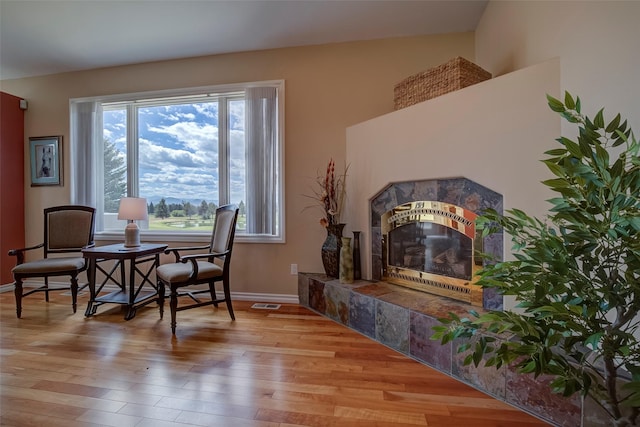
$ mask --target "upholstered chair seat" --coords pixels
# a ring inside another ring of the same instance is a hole
[[[175,263],[158,266],[156,274],[161,277],[163,281],[168,285],[187,282],[193,270],[192,265],[191,264]],[[208,262],[197,261],[199,279],[210,279],[220,277],[223,275],[223,268],[216,264]]]
[[[50,258],[38,260],[18,265],[11,270],[15,274],[28,274],[33,275],[44,274],[48,274],[57,272],[61,273],[75,271],[84,268],[85,259],[81,257],[64,257],[60,258]]]

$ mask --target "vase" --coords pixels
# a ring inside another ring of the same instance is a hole
[[[334,278],[338,278],[339,274],[339,253],[340,251],[342,234],[345,224],[333,224],[327,226],[327,236],[322,246],[321,252],[324,269],[327,276]]]
[[[361,271],[360,238],[360,231],[353,231],[353,256],[354,276],[354,280],[361,280]]]
[[[351,246],[351,237],[342,237],[342,245],[340,251],[339,279],[341,283],[349,284],[354,282],[354,266],[352,253]]]

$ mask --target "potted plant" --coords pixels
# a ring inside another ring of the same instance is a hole
[[[480,272],[478,284],[516,297],[517,309],[509,311],[472,312],[470,318],[461,318],[452,314],[442,320],[432,338],[444,344],[456,338],[464,338],[457,352],[468,352],[463,363],[499,367],[508,365],[525,374],[550,375],[552,390],[565,396],[577,393],[591,397],[608,415],[615,427],[637,425],[640,406],[640,347],[639,343],[640,277],[640,145],[619,114],[607,123],[601,110],[591,119],[582,114],[580,100],[566,93],[563,101],[547,96],[549,107],[578,128],[577,141],[562,136],[557,139],[559,147],[546,152],[547,158],[543,161],[555,177],[542,182],[558,195],[549,200],[551,207],[547,219],[534,218],[517,209],[508,210],[504,216],[491,209],[479,217],[477,224],[485,236],[502,229],[512,238],[514,260],[486,264]]]

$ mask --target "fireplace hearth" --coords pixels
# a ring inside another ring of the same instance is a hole
[[[497,260],[503,260],[502,234],[497,234],[483,238],[475,233],[475,219],[484,209],[491,208],[502,212],[502,196],[486,187],[465,178],[453,178],[395,183],[386,187],[371,200],[372,280],[383,281],[433,294],[451,298],[488,309],[502,309],[502,296],[489,289],[484,290],[475,284],[474,273],[483,265],[474,252],[479,251],[490,254]]]

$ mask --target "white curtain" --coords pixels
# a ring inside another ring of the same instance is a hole
[[[100,102],[73,102],[70,107],[70,150],[71,160],[70,177],[71,203],[95,207],[101,212],[97,203],[102,203],[102,197],[98,197],[97,189],[102,188],[103,174],[102,158],[103,154],[102,133],[102,110]],[[102,215],[96,215],[96,230],[103,230]]]
[[[245,117],[247,145],[247,232],[254,234],[277,234],[277,227],[278,176],[279,164],[278,142],[277,91],[276,87],[256,87],[246,89],[246,107]]]

